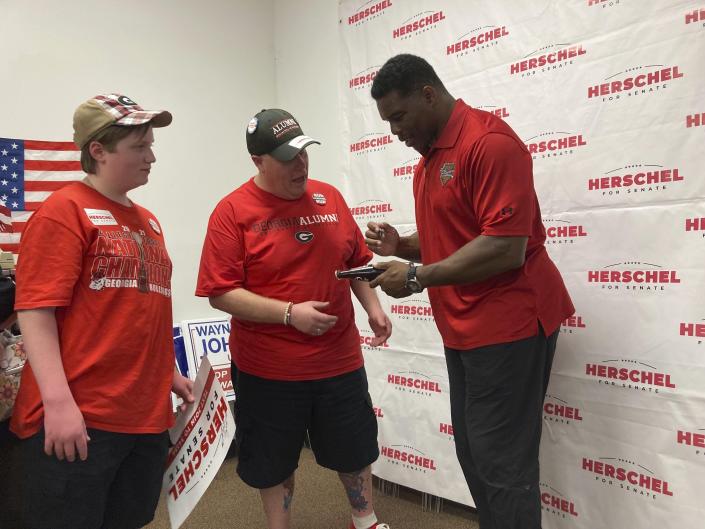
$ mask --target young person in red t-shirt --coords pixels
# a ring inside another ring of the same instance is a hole
[[[269,529],[289,529],[295,472],[307,430],[317,463],[338,472],[351,504],[354,529],[387,528],[386,524],[378,524],[372,503],[371,464],[378,458],[377,425],[367,388],[359,335],[354,320],[351,289],[369,316],[369,323],[375,334],[372,345],[380,345],[391,336],[391,324],[369,283],[335,279],[334,271],[364,265],[373,257],[341,194],[329,184],[309,179],[307,146],[318,142],[304,135],[298,122],[287,112],[277,109],[262,110],[250,121],[246,134],[248,150],[258,171],[254,177],[220,201],[211,216],[203,248],[196,295],[209,297],[212,306],[233,315],[229,344],[237,377],[235,385],[236,443],[239,455],[237,472],[245,483],[260,490]]]
[[[382,119],[389,122],[393,134],[422,155],[413,179],[417,232],[404,238],[388,223],[370,223],[366,234],[368,247],[382,256],[397,256],[412,262],[393,261],[374,265],[387,271],[370,284],[397,298],[428,290],[434,316],[444,343],[450,383],[451,412],[457,455],[478,511],[481,529],[540,529],[539,458],[543,401],[546,391],[560,323],[575,311],[562,279],[544,246],[545,232],[533,183],[532,159],[524,144],[506,123],[490,113],[474,109],[449,94],[431,66],[421,57],[405,54],[390,58],[376,75],[371,91]]]
[[[169,395],[171,391],[192,403],[192,383],[175,370],[172,335],[171,266],[160,224],[150,212],[131,201],[126,193],[147,183],[153,162],[153,127],[169,126],[173,116],[165,111],[145,111],[124,95],[98,95],[79,106],[74,115],[74,141],[81,150],[81,164],[86,174],[82,181],[71,183],[52,194],[32,216],[23,233],[19,254],[16,305],[28,357],[10,426],[22,440],[25,463],[25,522],[27,529],[135,529],[151,522],[158,501],[168,446],[167,430],[174,422]]]

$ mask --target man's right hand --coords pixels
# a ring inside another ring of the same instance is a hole
[[[314,301],[308,301],[293,305],[291,311],[291,318],[290,322],[292,326],[301,332],[309,335],[318,336],[323,334],[333,327],[339,318],[333,315],[327,314],[321,311],[329,306],[330,302]]]
[[[375,253],[381,256],[395,256],[399,246],[400,238],[398,231],[392,226],[385,222],[382,223],[368,222],[368,229],[365,233],[365,241],[368,248]]]
[[[90,441],[82,414],[74,400],[70,399],[57,403],[44,405],[44,451],[49,457],[54,453],[59,460],[66,459],[70,462],[74,462],[77,450],[81,460],[86,460],[88,455],[88,441]]]

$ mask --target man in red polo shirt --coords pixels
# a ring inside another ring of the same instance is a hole
[[[543,405],[560,323],[575,311],[562,279],[544,246],[545,232],[533,183],[531,154],[512,129],[497,116],[473,108],[449,94],[431,66],[421,57],[405,54],[390,58],[376,75],[371,91],[382,119],[389,122],[393,134],[422,155],[413,182],[417,232],[404,238],[388,223],[370,223],[365,237],[369,248],[380,255],[401,257],[412,262],[393,261],[374,265],[387,270],[370,286],[379,286],[392,297],[405,297],[428,288],[435,319],[444,343],[450,383],[451,412],[457,455],[478,510],[481,529],[540,529],[539,456]]]

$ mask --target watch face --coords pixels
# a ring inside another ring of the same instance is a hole
[[[407,274],[407,278],[405,286],[409,291],[413,293],[417,293],[422,292],[423,288],[416,277],[416,271],[417,267],[410,263],[410,265]]]
[[[411,279],[406,282],[406,285],[407,289],[413,293],[417,293],[422,292],[423,288],[419,282],[415,279]]]

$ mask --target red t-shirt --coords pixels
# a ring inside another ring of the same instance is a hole
[[[86,185],[76,182],[54,192],[33,215],[22,234],[17,272],[16,310],[55,307],[62,361],[70,389],[88,427],[123,433],[156,433],[164,431],[174,423],[170,403],[170,391],[175,365],[172,336],[171,279],[171,262],[166,250],[160,225],[149,211],[137,205],[127,207],[110,200]],[[17,435],[24,438],[36,433],[43,424],[43,408],[40,393],[30,364],[24,369],[10,427]]]
[[[202,254],[196,295],[214,297],[241,287],[264,297],[297,303],[313,300],[331,302],[324,312],[338,316],[337,324],[320,337],[312,337],[282,323],[272,324],[257,323],[233,318],[229,343],[232,356],[238,368],[247,373],[264,378],[278,380],[312,380],[334,376],[360,368],[363,364],[359,334],[355,325],[349,280],[336,280],[334,270],[361,266],[370,261],[372,255],[341,194],[333,187],[325,183],[309,179],[306,193],[297,200],[285,200],[262,190],[251,179],[219,202],[210,218]]]
[[[560,274],[544,248],[545,232],[533,183],[532,159],[524,144],[504,121],[489,113],[471,108],[459,99],[447,124],[428,154],[417,167],[414,178],[415,211],[422,258],[427,265],[444,259],[478,236],[528,236],[525,264],[519,269],[506,272],[476,283],[458,286],[433,287],[428,289],[435,319],[445,345],[450,348],[465,349],[518,340],[537,334],[539,321],[547,335],[555,331],[563,320],[573,313],[574,309]]]

